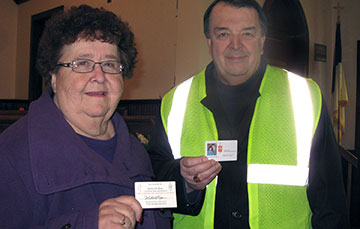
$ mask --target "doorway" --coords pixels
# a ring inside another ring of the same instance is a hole
[[[299,0],[266,0],[263,7],[266,16],[268,21],[268,25],[267,38],[264,45],[264,56],[269,64],[283,68],[302,76],[306,77],[308,76],[309,46],[309,36],[306,18],[301,4]]]
[[[54,14],[60,11],[64,11],[64,6],[59,6],[59,7],[31,16],[31,33],[30,54],[30,58],[29,81],[28,96],[30,102],[39,98],[44,88],[43,84],[43,78],[36,69],[35,64],[36,66],[36,59],[38,47],[39,42],[47,20]]]

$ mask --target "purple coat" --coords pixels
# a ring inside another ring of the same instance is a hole
[[[87,146],[64,119],[63,115],[53,102],[48,93],[43,93],[40,99],[31,104],[28,114],[8,128],[0,136],[0,228],[60,228],[68,224],[77,229],[88,229],[97,228],[98,212],[99,203],[95,199],[91,184],[101,182],[104,188],[103,193],[105,199],[118,196],[111,192],[112,188],[106,189],[107,185],[121,187],[123,195],[134,195],[134,181],[145,180],[151,180],[153,176],[151,165],[146,151],[136,138],[129,134],[124,120],[117,113],[113,116],[112,121],[117,133],[117,145],[112,163],[107,161]],[[135,228],[146,228],[150,229],[157,228],[170,228],[170,221],[171,215],[169,211],[161,211],[144,210],[143,223]]]

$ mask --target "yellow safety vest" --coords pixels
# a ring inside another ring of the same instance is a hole
[[[317,126],[321,110],[321,92],[316,83],[312,81],[275,67],[267,66],[259,91],[261,95],[257,100],[249,131],[248,154],[248,176],[249,220],[251,228],[311,228],[311,214],[306,193],[309,165],[310,150],[313,136]],[[164,96],[161,107],[161,117],[174,157],[203,156],[205,151],[205,141],[218,140],[217,130],[214,118],[210,110],[201,104],[201,100],[206,97],[205,78],[205,69],[202,72],[179,85]],[[204,204],[198,216],[175,214],[174,228],[213,228],[216,190],[216,178],[207,187]]]

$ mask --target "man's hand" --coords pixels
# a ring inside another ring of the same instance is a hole
[[[141,216],[142,218],[142,208],[140,204],[134,197],[130,196],[120,196],[120,197],[108,199],[103,202],[99,207],[98,226],[99,229],[104,229],[108,228],[115,229],[135,228],[136,222],[137,220],[138,222],[142,221]]]
[[[204,156],[199,157],[186,157],[180,160],[180,170],[181,174],[186,182],[186,188],[187,194],[195,190],[201,190],[205,188],[207,184],[209,184],[221,170],[221,164],[212,159],[210,160]]]

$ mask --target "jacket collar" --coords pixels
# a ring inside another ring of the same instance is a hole
[[[133,182],[130,178],[136,175],[143,174],[148,176],[153,173],[150,168],[137,165],[131,154],[130,143],[130,137],[124,120],[117,113],[112,117],[112,121],[117,132],[117,147],[115,151],[113,162],[110,163],[88,147],[65,120],[62,113],[56,106],[46,91],[38,100],[31,104],[28,116],[29,125],[28,129],[29,135],[29,148],[30,160],[35,186],[40,194],[48,194],[61,191],[92,182],[109,182],[133,188]]]
[[[262,56],[259,66],[257,70],[251,78],[245,82],[239,85],[232,86],[228,86],[221,83],[217,76],[216,68],[214,62],[209,63],[205,70],[206,96],[201,102],[205,106],[212,111],[222,109],[221,101],[219,97],[219,90],[222,90],[222,94],[223,93],[233,94],[233,96],[240,96],[236,94],[241,94],[243,90],[247,90],[246,94],[252,94],[257,97],[260,96],[259,88],[265,72],[267,64],[264,58]]]

